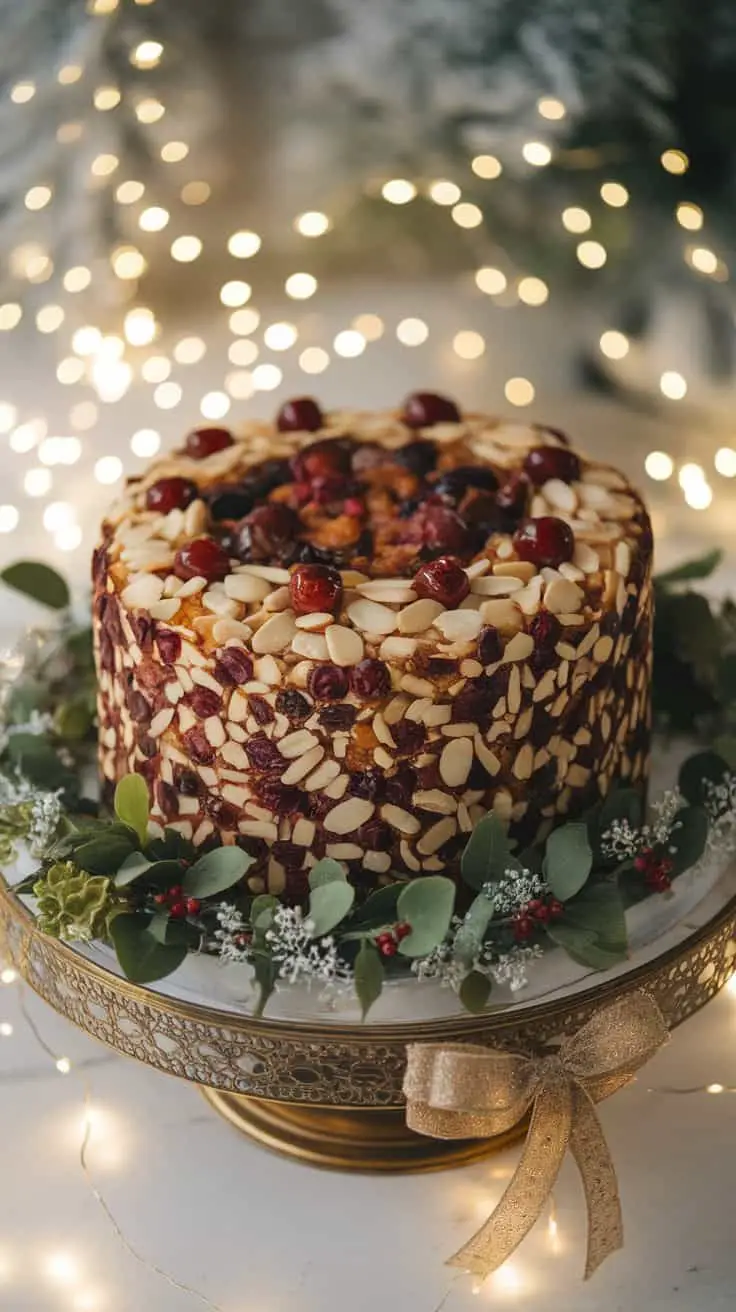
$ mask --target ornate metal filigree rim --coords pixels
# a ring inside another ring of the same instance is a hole
[[[317,1024],[258,1019],[172,998],[120,978],[38,931],[31,914],[0,879],[0,946],[31,987],[74,1024],[118,1050],[166,1072],[206,1086],[278,1101],[349,1107],[400,1107],[405,1044],[412,1041],[464,1040],[531,1053],[581,1026],[598,1006],[638,987],[652,993],[672,1028],[705,1004],[728,980],[736,963],[736,896],[704,926],[661,955],[618,978],[604,978],[586,990],[561,998],[497,1013],[391,1025]]]

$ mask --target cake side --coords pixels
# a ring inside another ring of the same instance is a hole
[[[399,414],[325,414],[305,399],[283,407],[276,426],[252,422],[238,434],[197,429],[183,451],[155,462],[109,515],[94,563],[94,623],[99,682],[100,768],[108,786],[133,769],[150,783],[154,817],[197,843],[238,842],[258,858],[248,880],[251,890],[303,899],[310,866],[324,854],[345,862],[353,882],[368,888],[390,873],[453,872],[466,835],[490,808],[508,820],[523,846],[588,806],[618,778],[643,785],[647,769],[651,648],[651,532],[642,501],[619,472],[574,452],[559,432],[458,413],[450,402],[420,394]]]

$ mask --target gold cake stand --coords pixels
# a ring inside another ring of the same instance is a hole
[[[407,1042],[470,1042],[534,1055],[562,1036],[577,1031],[600,1005],[643,987],[656,999],[671,1029],[698,1010],[724,986],[736,966],[736,897],[732,897],[705,925],[662,954],[616,979],[605,979],[568,997],[481,1015],[379,1025],[299,1023],[255,1018],[169,997],[121,978],[67,946],[40,933],[29,911],[0,878],[0,951],[39,995],[74,1024],[121,1053],[200,1086],[211,1106],[260,1144],[316,1166],[377,1172],[426,1171],[469,1163],[507,1144],[524,1133],[521,1125],[494,1140],[445,1142],[414,1135],[404,1124],[402,1086]]]

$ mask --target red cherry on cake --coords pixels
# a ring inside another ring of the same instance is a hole
[[[540,446],[529,451],[524,462],[524,470],[532,482],[538,487],[551,479],[557,479],[568,484],[578,480],[581,472],[580,462],[576,454],[566,447]]]
[[[149,487],[146,494],[146,509],[166,514],[175,509],[184,509],[198,496],[198,489],[195,483],[190,480],[180,477],[170,477],[159,480]]]
[[[440,423],[454,423],[460,420],[460,412],[454,401],[442,395],[430,392],[415,392],[405,400],[401,418],[404,424],[411,428],[431,427]]]
[[[212,427],[193,430],[187,437],[185,443],[185,454],[196,460],[201,460],[234,444],[234,439],[230,431],[226,429]]]
[[[423,565],[417,573],[412,586],[420,598],[435,600],[448,609],[455,609],[468,594],[470,590],[469,580],[459,561],[450,556],[444,556]]]
[[[292,459],[291,466],[295,478],[302,483],[318,479],[329,479],[337,476],[341,478],[351,470],[351,449],[339,439],[326,439],[315,442],[299,451]]]
[[[174,572],[178,578],[186,580],[196,577],[204,577],[208,582],[221,581],[230,571],[229,557],[219,544],[209,537],[200,537],[181,547],[176,554],[174,562]]]
[[[511,517],[515,515],[519,516],[524,513],[529,486],[527,478],[523,474],[513,473],[499,489],[496,495],[496,502],[500,509],[508,513]]]
[[[422,514],[422,536],[425,545],[432,551],[453,552],[466,552],[470,546],[470,535],[465,521],[452,509],[443,505],[428,505]]]
[[[312,397],[300,397],[288,400],[281,407],[276,418],[276,427],[279,432],[302,431],[314,432],[323,427],[323,414],[317,402]]]
[[[295,569],[290,580],[290,592],[292,607],[298,615],[320,612],[334,613],[338,608],[342,598],[343,587],[340,573],[331,566],[312,564],[303,564]]]
[[[355,696],[363,700],[372,700],[387,696],[391,690],[391,680],[388,668],[383,661],[372,658],[366,658],[350,669],[350,687]]]
[[[238,526],[235,541],[235,550],[240,559],[247,561],[271,561],[280,559],[292,548],[300,529],[300,522],[295,512],[287,506],[277,502],[269,502],[255,508]]]
[[[539,567],[556,567],[563,563],[572,559],[575,543],[573,531],[565,521],[553,516],[544,516],[525,520],[513,536],[513,544],[519,558],[532,563]]]

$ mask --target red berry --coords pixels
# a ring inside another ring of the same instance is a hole
[[[238,647],[227,647],[220,652],[215,664],[214,673],[216,679],[227,686],[240,685],[249,681],[253,675],[253,662],[249,655]]]
[[[187,913],[191,915],[196,915],[200,912],[201,906],[201,902],[195,898],[188,898],[186,905]]]
[[[283,404],[276,417],[276,427],[280,432],[297,431],[316,431],[323,426],[323,415],[318,403],[311,397],[300,397],[289,400]]]
[[[277,502],[269,502],[256,508],[240,522],[236,530],[235,549],[239,559],[246,561],[271,561],[281,559],[292,550],[301,526],[297,514],[287,506]]]
[[[198,496],[198,489],[195,483],[190,480],[179,477],[170,477],[159,480],[149,487],[146,494],[146,509],[164,514],[168,514],[172,510],[185,508]]]
[[[547,907],[551,919],[558,919],[564,915],[564,904],[558,900],[553,898],[548,902]]]
[[[478,641],[478,651],[480,659],[485,667],[496,663],[500,660],[503,653],[503,642],[496,628],[488,626],[482,629]]]
[[[634,859],[634,868],[640,873],[646,873],[650,867],[652,859],[652,849],[647,847],[643,849]]]
[[[168,891],[169,897],[178,900],[182,897],[183,889],[181,885],[177,885],[171,887]]]
[[[457,405],[450,399],[439,394],[428,392],[415,392],[408,397],[404,403],[403,412],[401,417],[404,424],[411,428],[419,428],[430,427],[436,424],[448,422],[459,422],[461,416]]]
[[[535,919],[542,924],[549,922],[553,918],[550,908],[546,905],[542,904],[536,912],[535,915]]]
[[[666,875],[671,875],[674,869],[674,862],[668,858],[662,858],[659,863],[661,871]]]
[[[671,880],[666,870],[662,868],[664,863],[656,863],[646,875],[646,883],[653,891],[662,893],[668,891],[671,887]]]
[[[348,497],[344,503],[344,510],[347,515],[355,517],[360,517],[364,512],[364,507],[362,502],[356,497]]]
[[[185,443],[185,451],[187,455],[196,460],[201,460],[234,444],[234,439],[230,431],[226,429],[212,427],[193,430],[187,437]]]
[[[382,936],[377,942],[380,954],[387,957],[395,955],[398,950],[398,945],[392,937],[388,936]]]
[[[456,511],[444,505],[428,505],[421,514],[421,522],[423,542],[431,551],[448,552],[465,552],[470,548],[471,537],[466,523]]]
[[[174,564],[174,573],[179,578],[185,580],[200,576],[210,582],[224,579],[230,571],[230,559],[221,546],[210,537],[200,537],[180,548],[175,557]]]
[[[312,443],[301,450],[292,458],[291,467],[295,478],[299,481],[310,482],[315,479],[346,475],[351,470],[351,448],[344,440],[338,439],[323,439]]]
[[[413,586],[419,597],[435,600],[448,609],[455,609],[470,592],[469,580],[459,561],[449,556],[443,556],[425,564],[419,569],[414,579]]]
[[[170,916],[175,919],[182,919],[186,917],[187,913],[187,907],[184,901],[176,901],[169,907]]]
[[[534,923],[532,919],[525,915],[520,915],[513,920],[513,931],[514,939],[518,942],[522,942],[529,939],[534,934]]]
[[[575,543],[573,531],[565,521],[553,516],[543,516],[538,518],[527,519],[514,534],[513,544],[519,558],[541,567],[545,566],[554,567],[572,559]]]
[[[342,599],[343,587],[340,573],[331,566],[305,564],[297,567],[290,578],[290,592],[292,605],[295,612],[300,615],[318,612],[328,612],[333,613],[338,609]]]
[[[581,471],[580,462],[575,453],[565,447],[541,446],[530,450],[524,461],[524,470],[533,484],[539,486],[551,479],[557,479],[569,483],[579,480]]]
[[[354,695],[363,700],[374,700],[388,695],[391,690],[391,680],[387,666],[380,660],[372,658],[366,658],[350,669],[350,688]]]
[[[399,922],[394,927],[394,936],[400,941],[409,936],[412,932],[412,926],[407,922]]]
[[[545,905],[540,899],[531,899],[526,906],[526,912],[530,915],[537,916],[540,910]]]
[[[315,700],[340,700],[348,693],[349,681],[347,671],[341,667],[330,664],[321,664],[314,667],[310,672],[308,680],[308,691]]]
[[[154,902],[158,905],[165,905],[168,900],[168,895],[165,893],[159,893],[154,896]]]

